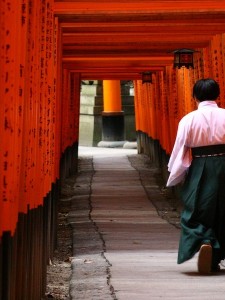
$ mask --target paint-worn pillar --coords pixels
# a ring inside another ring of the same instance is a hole
[[[124,113],[122,110],[121,91],[120,80],[103,80],[103,101],[104,105],[103,106],[104,110],[102,113],[102,141],[98,142],[98,146],[103,147],[122,147],[125,143],[124,117]]]

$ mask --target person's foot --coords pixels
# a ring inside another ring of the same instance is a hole
[[[203,244],[200,249],[198,259],[198,270],[200,274],[204,274],[205,275],[210,274],[211,270],[212,262],[212,248],[210,244]]]

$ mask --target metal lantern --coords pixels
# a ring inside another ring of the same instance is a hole
[[[174,68],[178,68],[178,69],[182,67],[190,68],[194,68],[193,59],[193,54],[195,51],[191,49],[181,49],[173,51],[174,55]]]
[[[147,83],[152,83],[152,73],[148,71],[144,72],[142,74],[142,84]]]

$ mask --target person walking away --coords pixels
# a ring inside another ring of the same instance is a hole
[[[181,199],[184,205],[181,217],[181,233],[178,252],[178,265],[190,259],[198,252],[198,271],[202,274],[209,274],[220,269],[219,263],[225,258],[225,109],[218,107],[216,101],[220,94],[220,88],[217,82],[210,78],[198,80],[194,85],[193,90],[193,96],[197,105],[197,109],[184,116],[179,122],[177,134],[174,146],[168,164],[169,177],[166,185],[169,187],[182,183],[181,190]]]

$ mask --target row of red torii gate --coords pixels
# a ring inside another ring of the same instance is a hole
[[[60,189],[60,181],[76,171],[78,157],[79,135],[80,93],[82,73],[63,67],[60,49],[60,40],[59,19],[54,16],[53,1],[45,1],[39,4],[41,9],[38,14],[26,8],[27,1],[15,1],[15,5],[20,4],[21,10],[14,10],[1,4],[0,59],[1,72],[0,83],[0,134],[1,140],[0,159],[0,293],[3,299],[40,299],[45,290],[46,265],[55,248],[57,200]],[[196,49],[194,56],[194,68],[175,69],[172,63],[153,73],[151,83],[143,84],[141,80],[133,79],[134,89],[135,125],[138,153],[147,153],[162,170],[165,182],[167,176],[166,165],[174,143],[178,123],[181,117],[196,108],[192,95],[192,88],[195,81],[201,78],[211,77],[218,81],[221,91],[218,102],[221,107],[225,107],[225,34],[220,33],[213,36],[207,48]],[[103,141],[119,141],[124,139],[123,130],[123,112],[121,103],[120,80],[103,79],[104,107],[102,114],[103,128]]]

